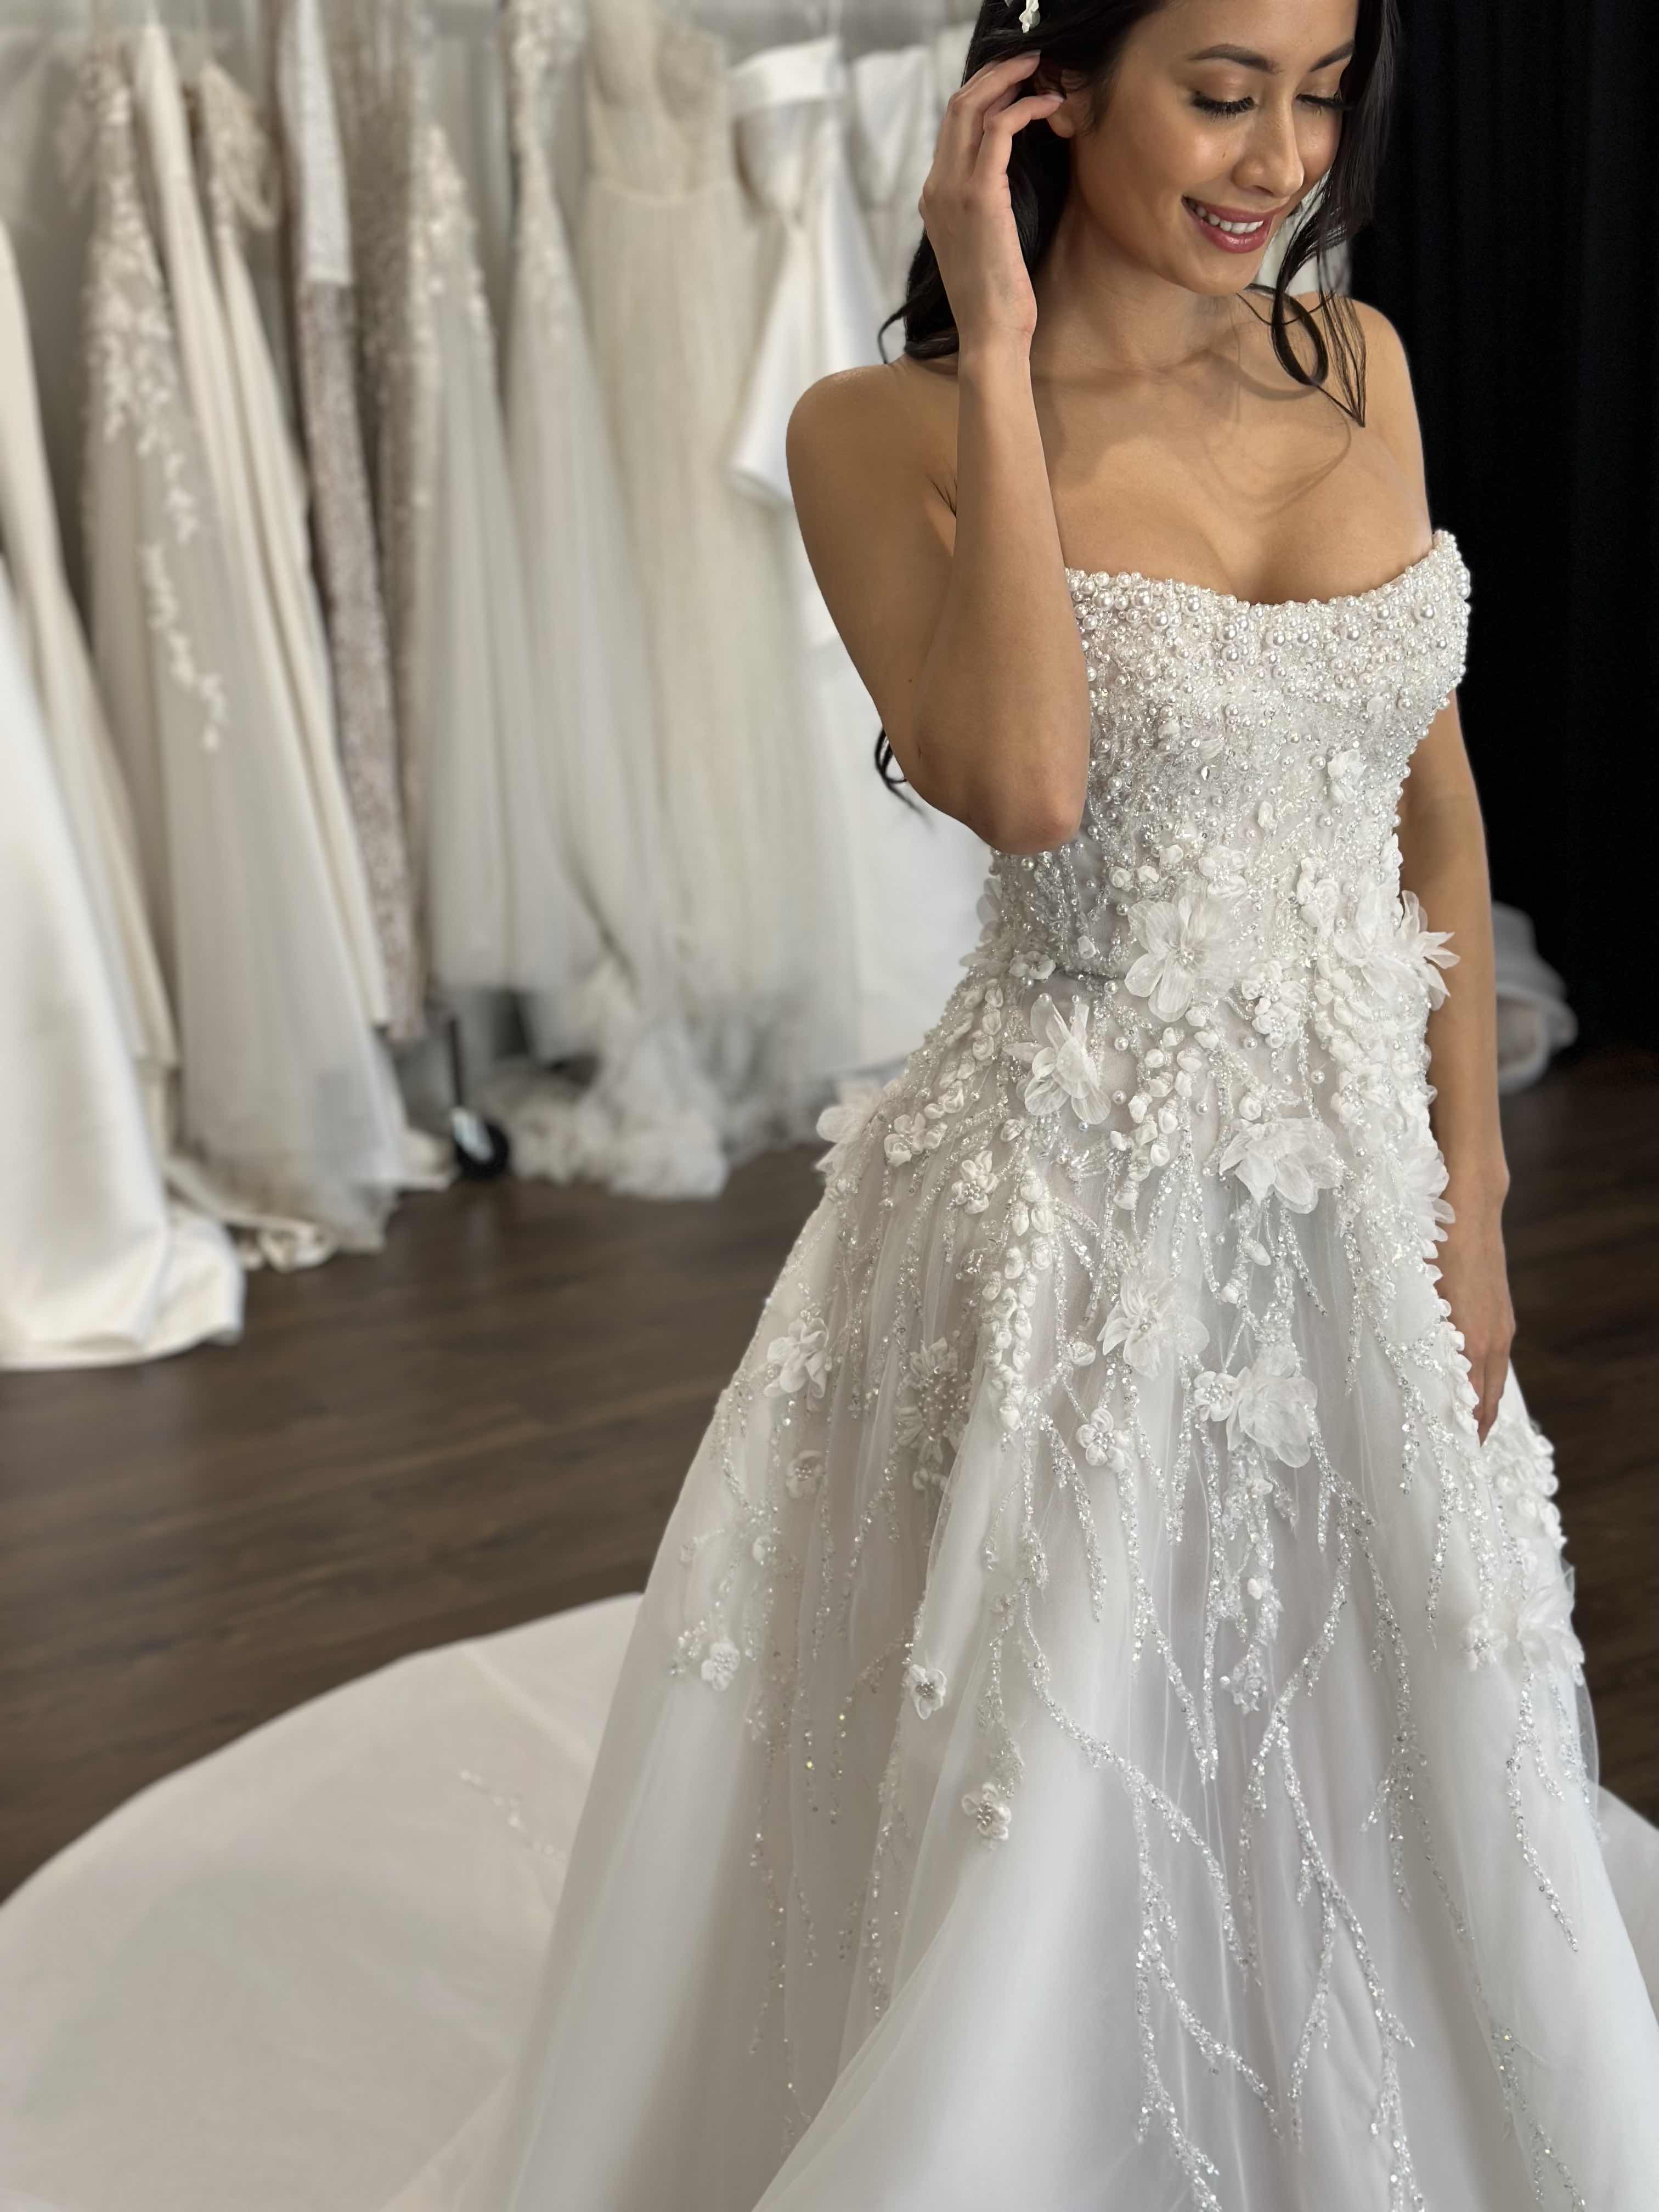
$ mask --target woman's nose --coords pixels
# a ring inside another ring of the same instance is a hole
[[[1297,140],[1294,117],[1290,111],[1268,105],[1261,109],[1249,146],[1236,164],[1234,173],[1241,187],[1270,195],[1275,201],[1294,198],[1305,183],[1306,169]]]

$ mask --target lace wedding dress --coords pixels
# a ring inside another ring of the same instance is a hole
[[[265,1256],[289,1261],[378,1245],[405,1162],[402,1111],[364,1011],[303,762],[273,695],[198,422],[190,410],[172,315],[140,184],[131,85],[113,41],[100,40],[88,52],[85,84],[94,128],[97,204],[86,283],[88,400],[84,494],[93,657],[131,798],[149,918],[179,1034],[179,1123],[168,1174],[183,1194],[255,1237]],[[173,197],[193,192],[165,36],[152,26],[139,34],[138,64],[147,82]],[[196,240],[190,283],[210,283],[198,228]]]
[[[1400,884],[1394,816],[1411,750],[1462,674],[1468,576],[1444,530],[1422,559],[1370,592],[1276,605],[1134,574],[1070,574],[1094,696],[1094,757],[1083,832],[1061,851],[994,861],[981,940],[938,1024],[876,1103],[832,1124],[825,1195],[798,1239],[693,1464],[652,1569],[574,1847],[513,2112],[466,2203],[489,2212],[755,2212],[1011,2204],[1322,2212],[1336,2204],[1511,2212],[1522,2204],[1638,2212],[1659,2165],[1659,2026],[1603,1858],[1593,1747],[1549,1452],[1511,1378],[1492,1437],[1478,1446],[1466,1364],[1432,1271],[1445,1175],[1429,1125],[1424,1024],[1453,954]]]
[[[389,642],[356,385],[358,322],[348,187],[320,0],[285,0],[276,24],[275,72],[289,210],[295,375],[308,464],[318,575],[325,601],[339,749],[387,984],[389,1033],[400,1042],[419,1036],[424,1025],[424,977],[403,811]]]

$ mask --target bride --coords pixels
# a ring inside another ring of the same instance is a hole
[[[1450,532],[1431,528],[1407,362],[1375,310],[1252,283],[1280,230],[1292,270],[1364,221],[1384,138],[1395,42],[1391,0],[990,1],[938,139],[898,361],[814,386],[792,421],[790,467],[813,568],[910,785],[994,848],[982,936],[937,1025],[881,1095],[830,1120],[825,1183],[696,1457],[652,1570],[575,1842],[535,2024],[477,2203],[511,2212],[1516,2212],[1522,2204],[1638,2212],[1659,2168],[1659,2029],[1601,1856],[1594,1747],[1550,1457],[1510,1370],[1488,901],[1480,815],[1457,721],[1470,580]]]

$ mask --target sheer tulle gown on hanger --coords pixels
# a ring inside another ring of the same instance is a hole
[[[1191,2206],[1205,2212],[1644,2208],[1659,2160],[1659,2026],[1604,1863],[1589,1725],[1548,1449],[1510,1379],[1492,1437],[1477,1445],[1468,1374],[1431,1269],[1445,1175],[1429,1125],[1424,1028],[1449,952],[1401,884],[1393,818],[1409,755],[1462,673],[1468,572],[1445,531],[1419,561],[1370,592],[1274,606],[1137,575],[1070,574],[1095,702],[1093,769],[1083,832],[1057,853],[995,860],[981,942],[937,1025],[873,1108],[836,1122],[823,1200],[799,1238],[691,1468],[653,1568],[574,1844],[514,2109],[467,2200],[469,2212],[841,2212],[849,2205]]]
[[[643,620],[610,446],[610,430],[589,354],[584,313],[550,167],[549,118],[586,36],[587,0],[512,0],[502,16],[517,190],[505,398],[508,460],[522,556],[528,638],[537,686],[538,750],[549,817],[559,830],[562,858],[596,923],[590,966],[562,996],[539,994],[526,1008],[532,1039],[545,1059],[591,1050],[599,1062],[593,1084],[580,1100],[548,1095],[550,1085],[518,1085],[501,1105],[520,1170],[595,1177],[621,1189],[656,1195],[712,1195],[726,1179],[717,1103],[697,1076],[683,1017],[663,885],[669,848]]]
[[[723,1082],[736,1146],[791,1117],[819,1075],[853,1064],[853,976],[846,961],[848,878],[843,831],[803,700],[799,639],[789,603],[775,519],[731,484],[726,457],[759,327],[757,239],[735,171],[724,49],[718,39],[640,0],[596,0],[584,70],[590,163],[579,246],[597,373],[608,398],[625,512],[643,601],[670,845],[661,896],[673,918],[678,975],[707,1064]]]

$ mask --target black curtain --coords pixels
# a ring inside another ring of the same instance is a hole
[[[1395,123],[1376,223],[1355,247],[1353,289],[1394,320],[1409,352],[1424,434],[1431,515],[1455,532],[1472,574],[1470,651],[1462,698],[1463,722],[1488,823],[1495,892],[1534,917],[1541,952],[1563,971],[1588,1037],[1659,1041],[1659,728],[1653,660],[1659,637],[1659,9],[1653,0],[1402,0],[1406,43]]]

